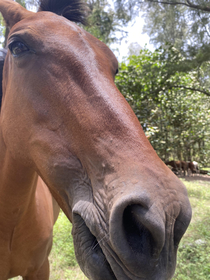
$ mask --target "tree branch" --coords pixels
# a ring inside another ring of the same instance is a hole
[[[150,2],[162,4],[173,5],[183,5],[188,7],[191,8],[207,12],[210,12],[210,6],[207,7],[207,6],[196,5],[192,3],[188,0],[185,1],[187,2],[177,2],[179,1],[173,2],[167,1],[151,0],[145,0],[145,2]]]
[[[204,11],[210,12],[210,5],[208,8],[207,6],[205,7],[199,6],[201,5],[196,5],[192,3],[188,0],[185,1],[188,3],[189,7],[196,9],[198,9]]]
[[[197,91],[204,94],[208,96],[210,96],[210,92],[209,92],[196,88],[187,87],[182,85],[179,85],[175,86],[177,85],[172,85],[171,88],[183,88],[188,90]]]

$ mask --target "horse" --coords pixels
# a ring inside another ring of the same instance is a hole
[[[190,169],[191,173],[191,174],[195,174],[196,172],[196,174],[200,173],[199,166],[198,168],[198,163],[194,161],[190,161],[186,162],[188,163],[188,168]]]
[[[170,166],[174,169],[171,169],[178,174],[180,174],[181,176],[182,172],[183,171],[185,177],[187,171],[188,174],[188,170],[189,166],[187,162],[183,161],[177,161],[171,160],[173,161],[166,161],[165,164]]]
[[[199,173],[200,172],[198,162],[194,161],[192,162],[194,167],[195,172],[193,173]]]
[[[83,21],[84,9],[79,10],[80,0],[68,1],[43,0],[37,13],[28,11],[13,0],[0,0],[0,10],[6,23],[10,30],[7,43],[8,49],[3,68],[3,92],[0,117],[0,279],[4,280],[19,275],[25,280],[49,280],[48,256],[51,248],[53,223],[58,213],[56,202],[60,206],[72,224],[72,232],[76,258],[83,272],[91,280],[138,280],[142,279],[159,280],[170,280],[175,272],[178,245],[190,222],[191,216],[191,208],[185,186],[159,158],[146,137],[136,116],[114,83],[115,76],[118,70],[118,63],[110,48],[70,20]]]

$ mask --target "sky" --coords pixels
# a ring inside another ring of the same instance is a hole
[[[128,25],[128,27],[124,30],[128,31],[128,35],[126,38],[122,40],[121,44],[112,44],[110,47],[115,54],[119,61],[122,61],[124,57],[128,55],[128,46],[132,43],[136,42],[142,47],[144,47],[147,43],[147,48],[151,49],[149,50],[154,50],[153,46],[149,43],[149,37],[147,34],[143,34],[142,31],[144,23],[144,20],[140,13],[139,16],[135,18],[135,21],[134,21]]]

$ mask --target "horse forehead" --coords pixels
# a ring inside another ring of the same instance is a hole
[[[41,42],[46,45],[55,42],[59,43],[61,49],[63,45],[68,45],[69,48],[74,46],[80,50],[85,49],[83,50],[91,49],[91,52],[94,52],[100,61],[105,64],[109,64],[111,61],[112,66],[117,69],[118,67],[118,62],[115,56],[111,50],[102,42],[84,30],[76,24],[67,19],[63,17],[50,12],[38,12],[31,16],[26,18],[15,25],[12,29],[10,34],[13,33],[25,32],[28,33],[35,38],[37,42]],[[108,57],[109,63],[107,60]],[[57,43],[55,46],[57,47]]]
[[[58,36],[64,36],[62,37],[67,38],[72,35],[80,34],[82,31],[80,27],[75,24],[75,23],[70,21],[63,17],[50,12],[38,12],[22,20],[12,27],[10,34],[18,32],[26,32],[31,33],[32,36],[37,36],[43,39],[44,40],[48,37],[52,37],[52,34],[54,37],[56,41]]]

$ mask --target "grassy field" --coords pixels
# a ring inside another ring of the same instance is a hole
[[[204,177],[203,176],[203,180],[199,180],[201,176],[194,177],[190,177],[183,181],[187,188],[190,199],[191,204],[193,211],[193,215],[191,223],[179,247],[178,258],[176,273],[173,279],[182,280],[210,280],[210,178]]]
[[[193,216],[192,221],[179,247],[177,266],[176,273],[173,280],[210,280],[210,177],[208,178],[200,176],[195,176],[182,180],[187,187],[193,211]],[[77,264],[74,256],[73,243],[71,235],[71,228],[69,223],[64,214],[61,213],[54,229],[54,245],[50,256],[51,270],[51,275],[50,280],[83,280],[87,279],[80,270]],[[13,278],[17,280],[19,278]]]
[[[59,218],[54,227],[54,231],[53,248],[51,252],[50,258],[51,274],[50,280],[65,280],[69,279],[78,280],[83,280],[87,279],[81,271],[77,264],[74,253],[73,242],[71,231],[71,226],[65,215],[61,211]]]

